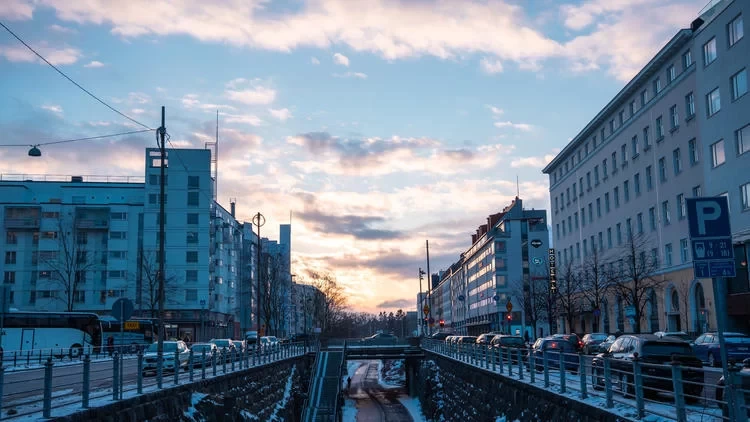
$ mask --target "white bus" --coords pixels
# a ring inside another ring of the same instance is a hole
[[[99,316],[93,313],[71,312],[32,312],[14,311],[5,314],[3,320],[2,349],[7,358],[8,354],[14,351],[21,351],[21,355],[38,351],[51,351],[51,354],[66,354],[73,358],[78,357],[83,353],[95,353],[102,345],[102,328]]]

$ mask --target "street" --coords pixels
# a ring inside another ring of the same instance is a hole
[[[398,397],[406,394],[402,388],[386,389],[380,386],[378,382],[378,361],[368,361],[362,363],[360,367],[355,371],[350,389],[347,394],[349,398],[356,400],[357,412],[356,422],[412,422],[413,420],[407,409],[399,402]]]

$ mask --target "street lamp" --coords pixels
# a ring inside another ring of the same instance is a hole
[[[257,228],[257,265],[256,263],[258,278],[257,283],[256,302],[257,332],[258,330],[257,343],[258,350],[260,350],[261,342],[261,326],[260,322],[261,308],[261,281],[262,277],[261,264],[261,244],[260,229],[265,223],[265,217],[259,212],[253,217],[252,222]]]

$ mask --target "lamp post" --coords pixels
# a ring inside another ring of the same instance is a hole
[[[423,312],[423,305],[424,299],[422,293],[422,283],[423,277],[426,273],[420,267],[419,270],[419,287],[420,285],[419,294],[420,301],[419,305],[419,309],[417,311],[418,316]],[[422,317],[418,317],[420,322],[419,326],[421,330],[419,330],[422,335],[424,334],[425,325]]]
[[[257,338],[257,344],[258,350],[260,350],[261,344],[261,317],[260,319],[261,311],[261,287],[262,283],[261,281],[262,277],[261,264],[261,242],[260,229],[265,223],[265,217],[259,212],[253,217],[252,222],[257,228],[257,265],[256,263],[258,278],[257,282],[256,303],[256,309],[257,329],[258,333]]]
[[[166,135],[165,118],[165,107],[162,105],[161,116],[161,125],[157,131],[160,142],[160,201],[159,239],[158,286],[159,303],[158,308],[158,327],[159,331],[157,347],[157,384],[160,389],[162,385],[163,355],[163,343],[165,335],[164,325],[165,273],[165,214],[165,185],[166,161],[165,139]]]

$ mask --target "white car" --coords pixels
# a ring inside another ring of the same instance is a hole
[[[178,368],[187,368],[189,364],[189,349],[185,342],[181,341],[163,341],[163,358],[164,356],[163,367],[163,371],[174,371]],[[150,372],[156,373],[157,369],[158,347],[158,343],[155,342],[146,349],[143,357],[142,374],[144,375]],[[175,351],[179,352],[178,356],[178,361],[175,360]]]

